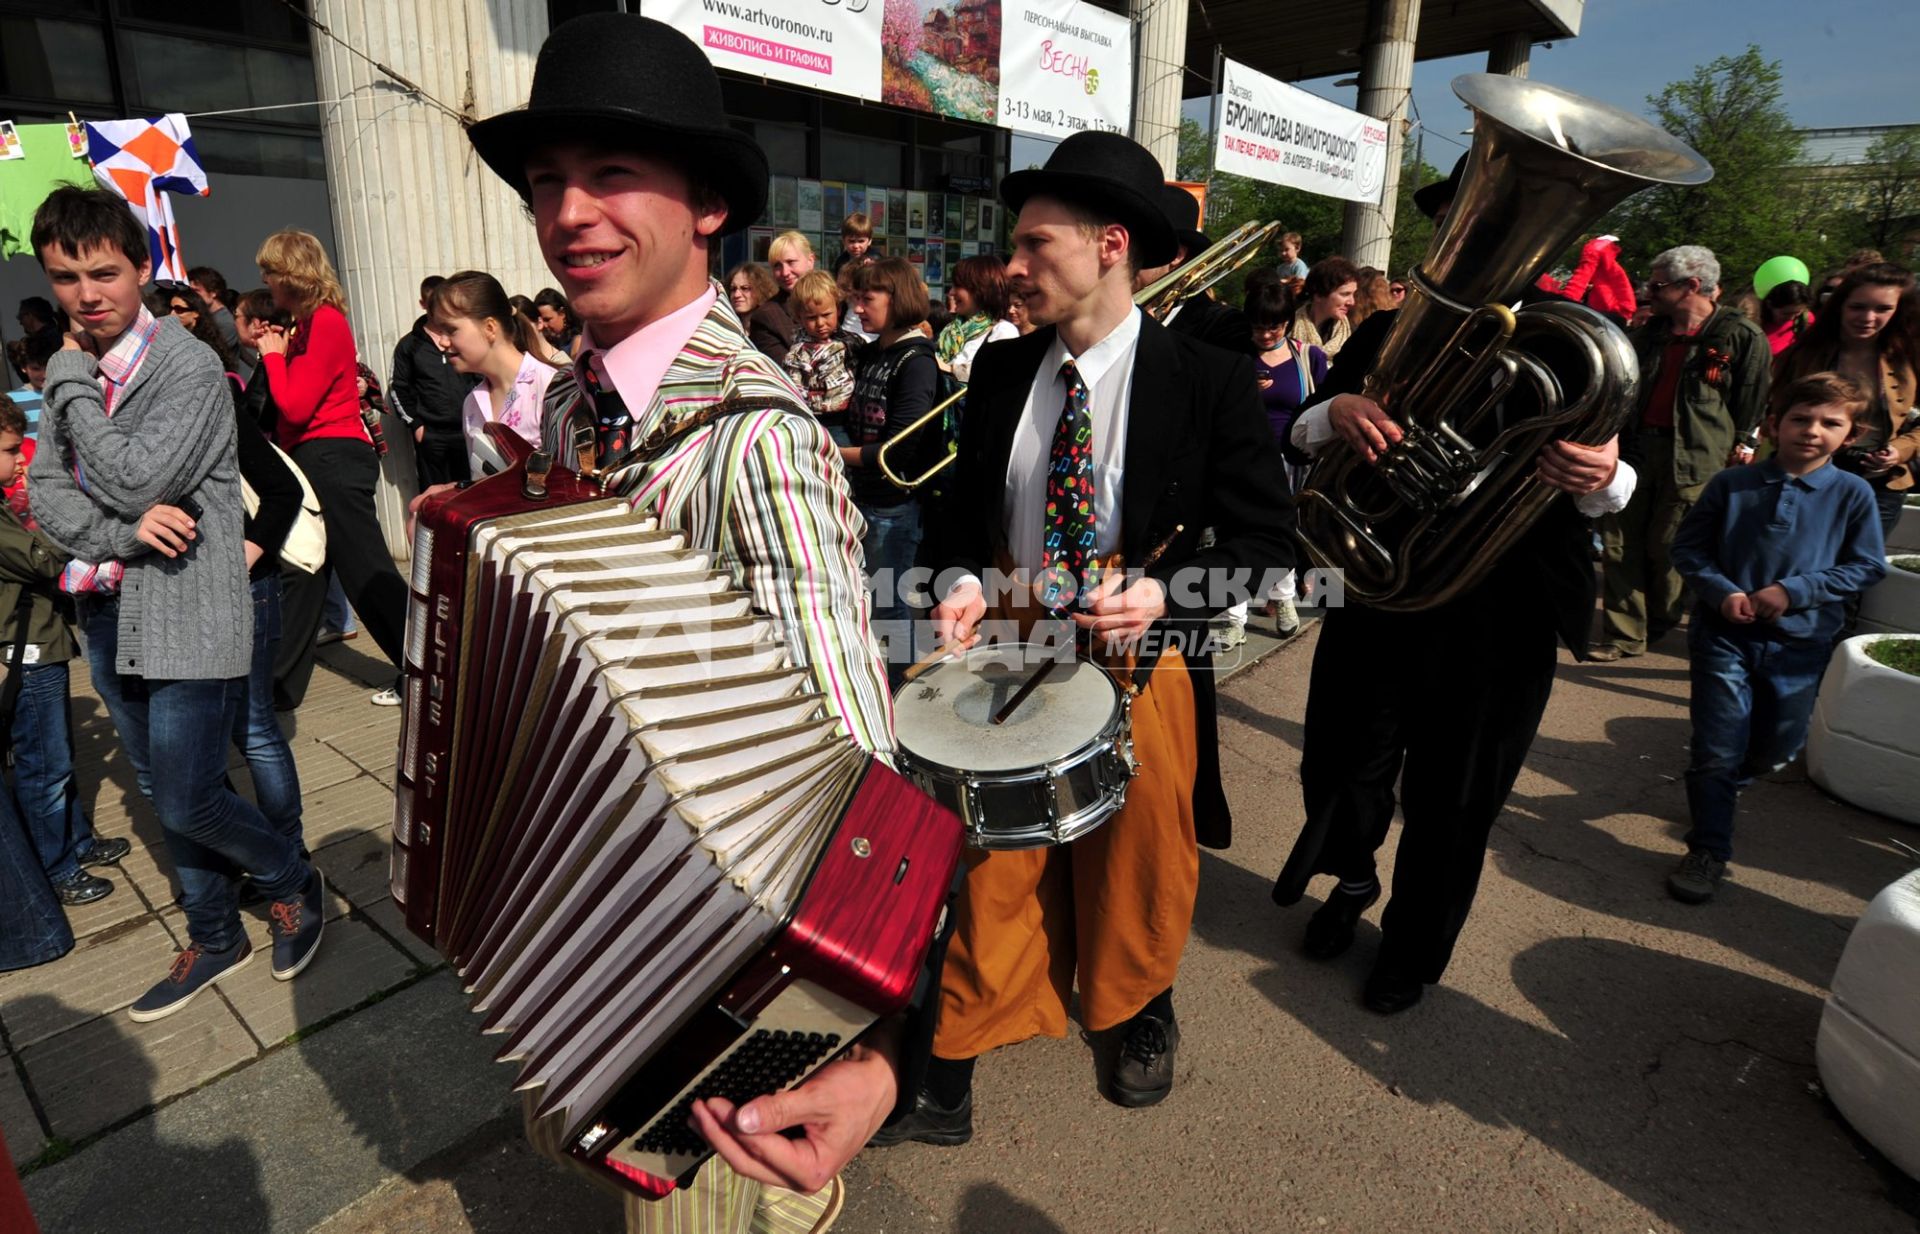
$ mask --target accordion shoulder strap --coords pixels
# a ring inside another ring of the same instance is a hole
[[[744,414],[773,410],[801,412],[806,411],[791,398],[762,397],[729,397],[685,416],[672,419],[657,427],[637,445],[628,457],[633,461],[650,461],[666,453],[688,435],[718,421]]]

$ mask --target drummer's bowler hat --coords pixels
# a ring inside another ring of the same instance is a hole
[[[467,133],[477,152],[524,200],[529,197],[525,161],[541,148],[577,139],[664,157],[714,190],[727,204],[727,217],[718,234],[738,233],[755,223],[765,208],[770,173],[766,157],[751,137],[727,124],[718,76],[696,43],[673,27],[655,19],[619,13],[597,13],[573,19],[553,30],[539,51],[527,106],[475,123]]]
[[[1057,146],[1043,167],[1011,173],[1001,182],[1001,198],[1016,214],[1034,195],[1059,198],[1126,226],[1136,261],[1142,269],[1168,264],[1177,253],[1176,232],[1165,211],[1164,178],[1159,162],[1140,144],[1120,134],[1101,131],[1082,131],[1069,136]]]

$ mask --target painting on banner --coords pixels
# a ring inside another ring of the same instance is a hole
[[[1348,200],[1378,204],[1384,179],[1387,139],[1386,122],[1343,107],[1227,59],[1223,64],[1222,106],[1215,150],[1216,170]]]
[[[997,123],[1001,50],[1001,0],[885,0],[883,24],[882,99],[885,103],[988,124]]]
[[[1000,125],[1022,132],[1059,138],[1090,129],[1125,133],[1130,126],[1133,79],[1132,31],[1128,18],[1079,0],[1025,3],[1008,7],[1002,36]]]
[[[716,67],[847,96],[871,100],[879,98],[881,83],[881,9],[877,3],[853,5],[783,0],[641,0],[641,13],[674,26],[699,44]]]

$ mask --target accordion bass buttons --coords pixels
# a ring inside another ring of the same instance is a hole
[[[872,850],[870,842],[866,837],[856,836],[851,839],[851,849],[855,856],[862,859],[870,857]]]

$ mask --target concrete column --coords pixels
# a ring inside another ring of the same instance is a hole
[[[342,101],[323,106],[323,144],[338,250],[333,256],[344,283],[361,358],[384,377],[394,345],[417,317],[418,283],[425,275],[472,268],[492,271],[512,293],[531,294],[550,281],[520,201],[473,155],[458,118],[404,89],[337,42],[316,31],[312,40],[320,99]],[[548,31],[545,0],[313,0],[312,15],[348,45],[418,85],[425,93],[474,120],[525,104],[538,47]]]
[[[1386,165],[1379,204],[1348,202],[1344,208],[1344,252],[1354,263],[1390,270],[1392,232],[1404,142],[1402,123],[1408,111],[1421,0],[1368,0],[1368,17],[1359,84],[1358,111],[1387,121]]]
[[[510,294],[531,294],[551,282],[521,202],[473,153],[460,122],[525,105],[537,51],[549,28],[545,0],[312,0],[312,15],[341,41],[314,31],[313,48],[323,123],[323,145],[336,240],[333,258],[343,282],[360,359],[386,381],[394,346],[418,317],[418,285],[425,276],[479,268],[497,276]],[[376,503],[389,548],[401,560],[410,550],[403,533],[406,500],[416,488],[411,446],[397,420],[390,416],[385,428],[390,446]],[[458,115],[408,91],[341,43],[403,76]]]
[[[1188,0],[1129,0],[1130,16],[1136,28],[1135,96],[1131,136],[1156,156],[1167,179],[1175,179],[1178,160],[1183,78],[1187,47]]]
[[[1488,55],[1487,72],[1525,78],[1529,77],[1531,36],[1524,32],[1513,32],[1498,36],[1489,48]]]

